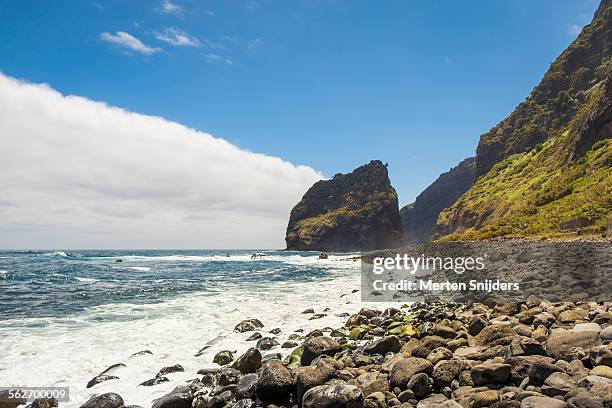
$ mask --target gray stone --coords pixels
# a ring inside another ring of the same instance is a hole
[[[303,397],[302,408],[362,408],[364,400],[363,394],[359,388],[355,386],[343,384],[336,384],[334,385],[323,385],[312,388],[305,393]]]

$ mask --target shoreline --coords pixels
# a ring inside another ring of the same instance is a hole
[[[293,347],[287,357],[266,354],[267,344],[274,340],[265,333],[271,330],[255,318],[238,322],[234,331],[253,337],[255,332],[265,334],[243,354],[235,355],[229,351],[218,351],[214,358],[217,364],[191,373],[194,379],[151,402],[153,408],[188,407],[323,407],[447,407],[537,407],[608,406],[612,401],[612,316],[610,303],[552,303],[532,298],[527,302],[505,301],[494,305],[445,303],[414,304],[400,309],[388,308],[384,310],[365,308],[345,318],[343,326],[293,332]],[[121,408],[125,401],[117,394],[104,392],[80,406],[87,408],[94,407]],[[150,380],[151,387],[157,386],[182,369],[180,365],[162,367],[158,375]],[[322,311],[312,308],[302,312],[310,319]]]

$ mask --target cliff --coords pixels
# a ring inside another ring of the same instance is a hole
[[[477,151],[476,165],[478,178],[474,185],[449,208],[441,213],[434,228],[434,237],[444,239],[483,239],[500,236],[555,236],[593,234],[604,234],[612,214],[612,1],[605,0],[600,5],[591,24],[585,26],[578,38],[556,60],[529,97],[506,119],[481,138]]]
[[[400,245],[403,233],[399,213],[397,195],[390,182],[386,166],[380,161],[372,161],[368,164],[360,167],[348,174],[337,174],[330,180],[323,180],[316,183],[307,191],[300,202],[292,209],[286,235],[287,250],[295,250],[337,251],[342,252],[390,248]]]
[[[475,176],[475,156],[464,160],[455,167],[440,176],[416,198],[414,202],[403,207],[400,211],[400,215],[405,235],[406,242],[423,242],[431,239],[432,229],[441,211],[450,206],[473,185]]]
[[[610,44],[612,40],[612,28],[610,20],[610,10],[611,0],[603,0],[600,5],[591,24],[587,25],[578,37],[552,64],[539,83],[530,94],[509,116],[488,132],[481,136],[477,149],[477,176],[485,175],[495,165],[513,154],[527,152],[547,140],[569,124],[587,102],[594,86],[606,79],[610,71],[612,54]]]

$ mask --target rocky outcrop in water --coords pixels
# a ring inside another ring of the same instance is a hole
[[[434,182],[421,193],[417,197],[415,201],[403,207],[400,211],[400,215],[404,231],[406,242],[423,242],[431,239],[432,229],[441,211],[450,206],[464,193],[473,185],[475,177],[475,157],[471,157],[462,161],[455,167],[439,176]]]
[[[402,242],[402,227],[399,214],[397,195],[390,182],[386,166],[380,161],[372,161],[368,164],[360,167],[348,174],[336,174],[332,179],[319,181],[310,188],[292,211],[287,229],[286,240],[288,250],[349,251],[370,250],[396,247]]]

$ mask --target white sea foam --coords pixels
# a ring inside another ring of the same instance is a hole
[[[250,285],[233,286],[223,290],[185,295],[162,303],[150,304],[114,304],[92,307],[76,315],[60,318],[37,318],[0,321],[0,347],[4,352],[0,359],[0,384],[31,386],[70,386],[71,401],[63,406],[68,408],[79,406],[92,395],[107,392],[117,392],[125,399],[126,405],[150,406],[151,402],[187,380],[195,377],[198,369],[211,367],[214,354],[221,350],[230,350],[239,355],[254,343],[244,341],[250,333],[235,333],[232,328],[245,318],[258,318],[266,325],[261,331],[265,337],[269,330],[278,327],[283,331],[276,336],[280,345],[297,329],[302,328],[306,332],[315,328],[340,326],[346,319],[335,315],[342,312],[354,312],[363,306],[358,293],[351,292],[359,287],[359,263],[343,257],[332,257],[327,260],[317,260],[315,255],[306,257],[297,255],[282,257],[283,262],[331,266],[333,278],[307,282],[277,282],[258,287]],[[170,381],[150,388],[137,385],[155,376],[160,368],[178,363],[184,366],[186,372],[167,375]],[[89,389],[84,388],[87,382],[111,365],[122,362],[127,365],[112,372],[121,379],[103,382]],[[326,317],[316,320],[307,320],[311,315],[300,313],[309,306],[319,313],[328,307],[332,309]],[[285,355],[292,350],[277,347],[265,353],[280,352]],[[130,357],[134,353],[148,349],[154,353]],[[211,346],[199,357],[193,356],[206,345]]]
[[[76,280],[83,283],[87,283],[91,284],[96,282],[97,280],[93,278],[76,277]]]
[[[152,268],[151,267],[137,266],[132,266],[127,268],[130,269],[142,272],[147,272],[151,271]]]

